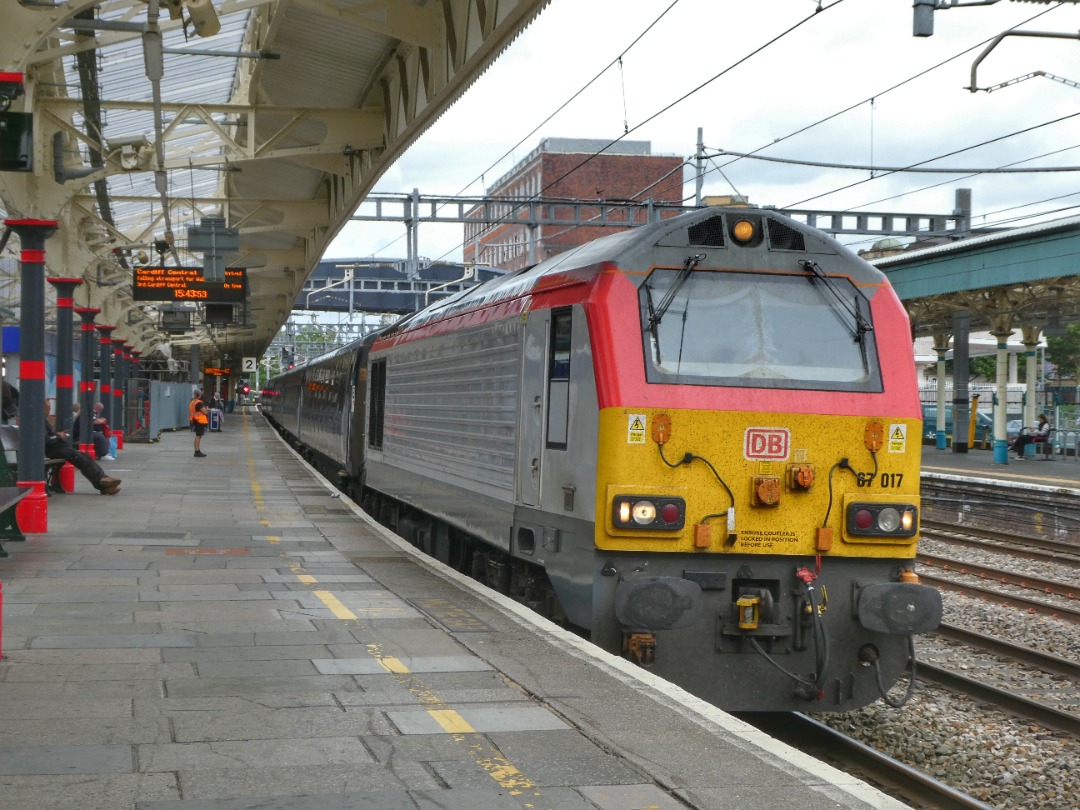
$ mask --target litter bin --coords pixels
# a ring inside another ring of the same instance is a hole
[[[221,416],[220,412],[216,409],[211,409],[209,413],[209,427],[210,431],[215,432],[220,430]]]
[[[235,405],[235,400],[230,399],[226,401],[226,405],[225,412],[229,414],[233,414]]]

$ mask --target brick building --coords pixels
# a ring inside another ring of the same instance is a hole
[[[573,207],[557,205],[562,201],[594,200],[607,203],[633,201],[678,204],[683,200],[683,157],[652,155],[649,141],[621,141],[585,163],[610,142],[598,139],[548,138],[487,190],[486,196],[521,203],[531,200],[543,204],[544,219],[571,220],[576,216]],[[528,217],[529,206],[508,205],[500,213],[506,215],[506,222],[495,225],[466,223],[465,227],[464,260],[513,271],[624,228],[566,224],[542,224],[535,226],[535,252],[529,255],[530,227],[514,222]],[[583,223],[601,214],[601,206],[584,208],[577,214]],[[626,218],[625,210],[618,210],[607,219]],[[637,221],[645,221],[646,212],[640,208],[636,213]],[[481,209],[470,210],[469,216],[481,216]]]

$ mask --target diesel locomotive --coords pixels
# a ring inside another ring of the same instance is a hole
[[[934,630],[941,617],[941,598],[912,572],[919,531],[921,417],[908,317],[884,275],[831,238],[769,209],[708,207],[609,236],[454,295],[359,341],[269,380],[260,400],[264,414],[305,456],[375,517],[430,554],[553,617],[583,629],[600,647],[619,653],[724,709],[748,711],[842,711],[883,698],[914,662],[913,634]]]

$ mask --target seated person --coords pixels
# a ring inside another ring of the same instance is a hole
[[[101,494],[114,495],[119,492],[121,480],[105,475],[104,470],[87,454],[74,449],[68,444],[66,432],[56,432],[49,421],[49,404],[46,400],[46,416],[45,427],[46,431],[45,452],[46,457],[52,459],[60,459],[71,462],[82,474]]]
[[[109,441],[105,433],[97,430],[96,425],[91,434],[95,457],[100,460],[115,460],[109,453],[110,448]],[[81,442],[81,406],[76,402],[72,407],[74,417],[72,429],[72,436],[76,449]]]
[[[18,414],[19,396],[18,390],[11,385],[6,380],[2,380],[2,413],[0,413],[3,423],[16,423]]]
[[[101,432],[107,438],[111,437],[112,432],[109,426],[104,413],[104,404],[99,401],[94,403],[94,416],[92,425],[95,432]]]
[[[1018,458],[1024,458],[1025,449],[1028,444],[1037,443],[1046,440],[1050,433],[1051,425],[1045,413],[1040,413],[1038,417],[1038,425],[1032,430],[1026,430],[1015,439],[1014,448]]]

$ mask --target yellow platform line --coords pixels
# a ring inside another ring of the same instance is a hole
[[[437,724],[458,743],[468,744],[470,756],[474,763],[512,796],[521,796],[528,790],[534,798],[542,795],[536,785],[458,713],[454,710],[402,662],[399,658],[385,654],[379,644],[367,644],[367,651],[387,673],[396,676],[401,684],[423,705],[430,707],[427,711]],[[312,592],[338,619],[360,623],[361,619],[331,592],[320,588],[313,588]],[[301,565],[288,559],[288,551],[282,551],[280,556],[300,583],[309,586],[318,585],[317,578],[304,572]],[[254,501],[259,511],[265,511],[265,506],[257,480],[253,460],[249,454],[248,466]],[[276,535],[267,535],[267,542],[276,546],[281,538]],[[247,418],[244,419],[244,436],[247,441]],[[523,807],[532,808],[533,804],[523,800]],[[262,525],[271,527],[270,520],[262,520]]]
[[[354,620],[358,617],[330,592],[325,590],[313,590],[314,595],[327,606],[336,617],[343,620]]]
[[[428,713],[444,731],[452,734],[461,733],[475,733],[475,729],[456,711],[451,709],[442,709],[438,710],[429,710]]]
[[[380,665],[389,673],[394,674],[411,674],[411,670],[398,658],[391,656],[381,656],[376,659]]]

